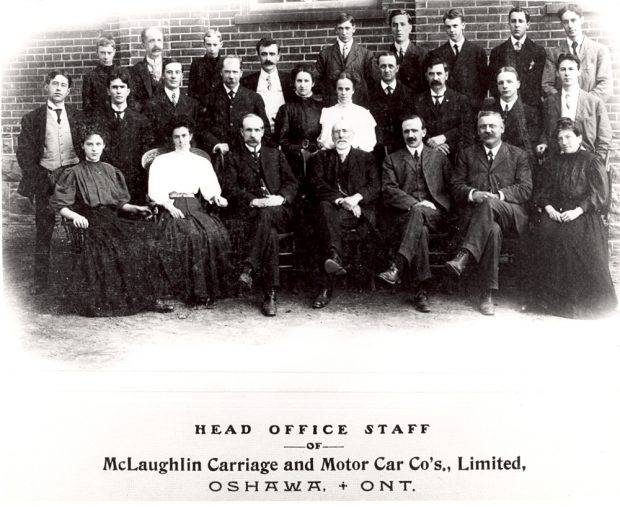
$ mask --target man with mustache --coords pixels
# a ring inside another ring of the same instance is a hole
[[[457,151],[461,150],[470,145],[474,142],[472,112],[466,96],[447,87],[446,83],[449,77],[448,65],[446,61],[439,57],[431,54],[425,62],[426,76],[430,89],[414,97],[414,112],[425,120],[427,133],[427,143],[429,147],[437,149],[447,156],[452,164],[456,159]]]
[[[260,71],[249,74],[241,79],[241,85],[258,93],[262,97],[265,104],[266,113],[270,123],[270,131],[274,133],[275,118],[279,109],[285,102],[289,102],[293,97],[294,92],[290,77],[287,73],[281,73],[277,67],[280,55],[278,42],[270,38],[262,38],[256,45],[256,50],[260,60],[261,67]]]
[[[406,142],[406,147],[387,156],[383,163],[382,180],[382,196],[390,217],[389,223],[396,225],[398,233],[398,248],[388,269],[377,276],[391,285],[399,284],[403,272],[408,266],[415,271],[416,290],[413,302],[415,308],[421,312],[429,312],[428,287],[431,277],[428,242],[429,232],[438,230],[450,208],[450,199],[448,191],[452,166],[446,157],[439,151],[424,146],[423,139],[426,135],[425,123],[419,116],[413,115],[402,121],[402,136]]]
[[[145,58],[134,65],[131,69],[132,93],[136,102],[136,110],[141,111],[148,100],[163,89],[162,77],[163,69],[162,65],[163,61],[163,48],[164,40],[163,35],[160,29],[156,27],[150,27],[144,29],[141,33],[141,39],[145,52]]]
[[[503,142],[504,122],[499,112],[481,111],[478,115],[478,131],[481,142],[460,152],[451,182],[451,192],[454,202],[460,206],[461,230],[466,232],[456,257],[446,263],[447,272],[459,277],[472,257],[478,264],[478,279],[481,291],[479,309],[483,315],[495,315],[494,292],[498,290],[499,259],[503,236],[510,233],[521,235],[526,232],[528,217],[525,205],[532,193],[531,165],[527,153],[521,149]]]
[[[327,150],[320,150],[311,160],[309,170],[309,182],[312,194],[317,201],[319,229],[326,255],[320,291],[313,304],[313,308],[319,309],[328,305],[331,299],[334,282],[333,275],[346,275],[342,259],[342,228],[355,228],[364,239],[374,230],[375,221],[375,203],[380,191],[379,173],[373,154],[352,147],[354,132],[352,124],[346,120],[337,120],[332,127],[332,137],[335,147]]]
[[[22,119],[16,154],[17,160],[22,172],[22,177],[17,191],[34,203],[35,217],[34,280],[30,290],[32,294],[40,294],[47,290],[49,273],[51,241],[55,223],[55,213],[50,205],[49,200],[53,193],[55,184],[66,168],[78,163],[81,150],[78,135],[79,127],[82,117],[78,110],[64,102],[72,87],[72,78],[62,70],[55,69],[48,73],[45,80],[46,103],[25,115]]]

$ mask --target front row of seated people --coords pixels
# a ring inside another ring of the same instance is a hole
[[[541,188],[533,189],[527,152],[502,141],[503,121],[499,112],[481,111],[477,122],[481,142],[460,152],[454,170],[444,154],[423,144],[426,133],[424,120],[415,114],[401,122],[406,147],[387,156],[381,175],[373,155],[354,147],[355,130],[350,120],[337,118],[331,129],[333,148],[321,150],[309,159],[307,183],[317,234],[315,243],[323,250],[321,289],[312,306],[320,309],[331,302],[334,277],[345,274],[342,229],[354,227],[362,235],[377,234],[375,206],[381,196],[400,235],[394,254],[378,277],[389,284],[397,284],[406,268],[413,270],[415,281],[414,307],[423,313],[430,310],[428,290],[431,275],[428,257],[429,232],[437,230],[454,207],[463,237],[456,257],[446,263],[446,271],[458,277],[473,260],[479,264],[480,312],[488,316],[494,314],[494,293],[498,288],[499,257],[503,236],[512,233],[528,239],[526,287],[537,305],[562,316],[596,316],[616,308],[617,301],[608,266],[606,236],[600,213],[609,191],[603,163],[598,156],[581,148],[582,135],[574,121],[564,118],[557,124],[557,138],[562,154],[551,159],[543,172]],[[235,215],[250,224],[247,254],[237,283],[241,287],[252,288],[254,274],[261,274],[265,293],[261,312],[269,317],[275,315],[278,285],[278,233],[294,229],[293,208],[299,185],[282,151],[263,145],[264,121],[255,114],[247,114],[241,121],[242,148],[228,155],[221,179],[223,191],[209,161],[190,152],[193,123],[186,119],[172,120],[168,131],[176,149],[153,160],[149,176],[149,198],[165,210],[159,223],[122,218],[118,212],[150,214],[150,208],[132,205],[121,171],[100,161],[106,135],[101,129],[88,129],[83,137],[84,160],[64,171],[54,188],[53,207],[87,233],[67,291],[72,310],[85,315],[125,315],[143,310],[172,311],[172,307],[161,300],[164,295],[173,295],[195,304],[213,307],[215,299],[226,292],[230,266],[230,240],[226,229],[210,209],[229,206]],[[533,202],[541,211],[529,235],[527,205],[534,190]]]

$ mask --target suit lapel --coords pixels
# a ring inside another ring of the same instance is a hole
[[[575,118],[578,119],[583,118],[587,116],[586,107],[585,107],[587,97],[584,91],[580,89],[578,95]]]
[[[504,162],[507,157],[507,149],[504,142],[503,141],[497,153],[497,155],[493,162],[489,172],[493,172],[497,170]]]

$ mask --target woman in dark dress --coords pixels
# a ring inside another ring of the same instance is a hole
[[[600,213],[609,193],[606,171],[602,161],[597,155],[581,149],[581,133],[571,119],[563,118],[558,122],[557,133],[561,154],[551,160],[543,176],[542,188],[536,199],[536,204],[543,210],[540,223],[533,242],[537,253],[534,264],[537,286],[536,294],[541,304],[554,314],[572,318],[583,318],[599,316],[616,308],[617,300],[608,265],[608,253],[607,236]]]
[[[221,194],[220,185],[209,160],[190,151],[193,134],[193,123],[189,118],[180,117],[172,120],[168,126],[169,136],[175,147],[174,151],[156,157],[150,166],[148,195],[153,202],[165,209],[160,222],[163,232],[172,292],[191,304],[214,308],[215,299],[225,293],[227,277],[231,275],[230,254],[230,240],[227,230],[218,218],[207,211],[198,196],[209,206],[225,207],[229,203]]]
[[[70,311],[87,316],[107,316],[130,315],[145,310],[168,312],[173,310],[172,306],[163,303],[158,297],[164,290],[165,271],[157,249],[159,232],[154,223],[120,218],[118,212],[150,214],[148,207],[129,204],[130,196],[122,173],[112,165],[100,161],[106,135],[104,131],[95,126],[87,126],[83,132],[85,160],[66,170],[57,183],[51,204],[65,218],[72,221],[75,227],[84,231],[82,249],[75,260],[68,287],[65,292],[65,302]]]

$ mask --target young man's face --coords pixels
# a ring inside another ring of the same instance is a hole
[[[111,46],[99,46],[97,52],[100,64],[104,66],[113,66],[113,61],[115,54],[115,49]]]
[[[409,36],[412,30],[412,25],[409,23],[408,16],[403,14],[401,15],[395,15],[392,19],[390,28],[394,37],[395,42],[401,44],[406,41],[409,40]]]
[[[576,13],[572,11],[566,11],[561,18],[561,22],[566,34],[571,40],[575,40],[581,37],[582,33],[582,27],[584,19]]]
[[[163,74],[165,87],[171,90],[175,90],[179,88],[182,83],[183,73],[181,64],[176,62],[167,64],[164,70]]]
[[[509,102],[513,100],[517,95],[520,87],[520,83],[516,75],[512,72],[501,72],[497,77],[497,82],[498,90],[502,98],[505,102]]]
[[[558,67],[557,75],[560,79],[563,88],[570,88],[574,86],[578,86],[578,80],[580,73],[577,63],[571,60],[562,60]]]
[[[52,78],[49,84],[46,84],[45,87],[48,93],[48,97],[51,102],[55,104],[62,104],[66,98],[70,91],[70,88],[68,80],[65,76],[59,74]]]
[[[463,33],[465,25],[461,18],[456,18],[454,19],[446,19],[444,22],[444,28],[451,42],[456,43],[460,42],[463,37]]]
[[[277,64],[279,60],[279,56],[278,47],[276,44],[273,44],[265,47],[260,45],[258,53],[262,69],[266,72],[271,72],[276,69]]]
[[[146,32],[144,37],[143,44],[146,54],[149,58],[156,59],[160,58],[162,54],[163,48],[163,34],[159,29],[155,28],[149,28]]]
[[[204,41],[204,45],[206,50],[206,56],[211,58],[215,58],[219,56],[219,52],[222,46],[222,43],[219,37],[215,35],[211,35],[213,36],[205,37]]]
[[[526,16],[524,12],[513,12],[510,16],[509,22],[511,34],[514,38],[519,39],[519,40],[526,35],[526,33],[529,28],[529,24],[526,19]]]
[[[105,147],[105,144],[102,138],[99,134],[93,134],[84,141],[83,146],[84,152],[87,159],[92,162],[98,162]]]
[[[111,98],[112,103],[118,106],[125,104],[128,96],[130,92],[130,89],[127,84],[118,78],[111,81],[108,88],[108,94]]]
[[[349,43],[352,39],[356,29],[350,21],[345,22],[341,23],[336,26],[336,30],[337,38],[343,43]]]
[[[396,78],[399,67],[396,61],[396,57],[391,54],[389,55],[380,57],[378,63],[381,75],[381,79],[386,83],[392,83]]]

